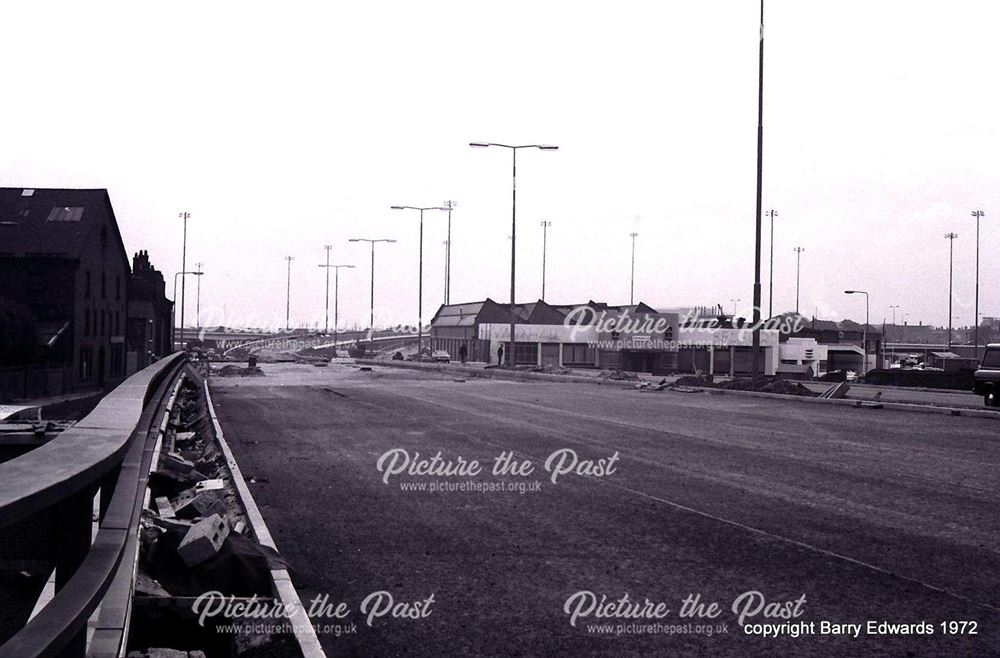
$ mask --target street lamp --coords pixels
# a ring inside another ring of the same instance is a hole
[[[526,145],[509,145],[485,142],[471,142],[469,146],[477,148],[486,148],[492,146],[509,149],[512,153],[512,214],[511,247],[510,324],[510,349],[508,355],[508,363],[515,365],[514,353],[515,341],[515,324],[516,320],[515,309],[515,293],[516,227],[516,157],[518,149],[535,148],[545,151],[556,151],[559,146],[538,144]]]
[[[451,214],[453,209],[457,206],[457,202],[449,200],[442,204],[447,208],[448,216],[448,225],[447,232],[445,274],[445,287],[444,304],[450,304],[450,280],[451,246],[452,242],[451,231]]]
[[[177,286],[177,280],[179,276],[190,274],[200,277],[202,273],[198,271],[183,271],[175,273],[173,292],[173,298],[175,302],[173,309],[174,316],[174,320],[176,320],[176,308]],[[182,350],[184,349],[183,334],[183,304],[180,312],[182,312],[180,344]],[[175,321],[172,321],[172,325],[174,325]],[[183,289],[183,283],[182,285],[182,291]]]
[[[431,210],[450,211],[448,207],[441,206],[429,207],[420,207],[395,205],[390,208],[396,210],[415,210],[419,212],[420,224],[419,235],[418,296],[418,355],[422,353],[422,282],[423,260],[422,253],[423,239],[424,211]]]
[[[730,302],[731,301],[733,305],[733,321],[735,321],[735,319],[737,311],[737,305],[741,300],[742,299],[735,298],[731,298]]]
[[[773,317],[773,283],[774,261],[774,217],[778,215],[777,211],[771,209],[765,214],[770,217],[770,238],[769,242],[770,250],[770,263],[769,286],[769,317]]]
[[[334,353],[336,356],[339,322],[338,304],[339,296],[339,269],[344,268],[354,268],[354,265],[339,264],[331,265],[329,260],[331,245],[325,245],[326,255],[326,263],[317,265],[322,268],[325,268],[326,278],[325,334],[329,334],[329,272],[332,268],[335,273],[335,291],[334,300],[335,304],[334,341]]]
[[[290,330],[290,280],[291,262],[295,259],[291,256],[286,256],[288,274],[287,275],[286,304],[286,330]]]
[[[542,220],[540,224],[543,229],[543,251],[542,274],[542,287],[541,298],[544,302],[545,297],[546,279],[546,266],[547,244],[547,228],[553,225],[551,221]]]
[[[182,262],[182,266],[181,273],[187,273],[186,266],[186,247],[187,221],[190,216],[190,212],[184,211],[179,213],[178,217],[183,220]],[[180,332],[181,330],[180,342],[183,347],[184,343],[184,319],[185,303],[186,277],[182,277],[181,286],[181,313]],[[176,285],[174,299],[176,306]]]
[[[203,263],[199,262],[196,264],[198,275],[197,283],[196,304],[196,325],[199,330],[201,329],[200,320],[200,283],[202,271]]]
[[[948,335],[947,344],[950,349],[952,343],[952,314],[953,292],[953,241],[959,236],[955,233],[946,233],[944,237],[949,240],[949,284],[948,307]]]
[[[893,331],[895,334],[896,322],[896,310],[901,307],[898,305],[889,305],[892,312],[892,323]],[[895,362],[894,355],[894,347],[890,350],[890,354],[891,362],[893,363]],[[885,336],[883,336],[883,340],[885,340],[887,344],[888,342]]]
[[[971,213],[976,219],[976,274],[975,297],[975,315],[974,334],[975,356],[978,362],[979,356],[979,296],[979,238],[980,218],[986,214],[980,210],[976,210]]]
[[[801,253],[806,250],[802,247],[795,247],[794,250],[797,255],[796,286],[796,313],[798,316],[799,312],[800,286],[800,265]]]
[[[635,239],[639,234],[636,232],[630,232],[630,236],[632,240],[631,259],[631,272],[630,295],[630,305],[634,305],[634,281],[635,259]]]
[[[844,290],[845,294],[864,294],[866,299],[866,316],[865,325],[863,329],[863,350],[864,354],[862,368],[862,377],[867,373],[867,357],[868,351],[867,334],[867,330],[869,323],[869,295],[867,291],[853,290]]]
[[[353,243],[362,242],[366,242],[371,244],[371,288],[370,325],[369,323],[370,336],[373,336],[374,330],[374,309],[375,255],[375,244],[380,242],[389,243],[395,243],[396,239],[379,239],[357,238],[352,238],[348,241]]]

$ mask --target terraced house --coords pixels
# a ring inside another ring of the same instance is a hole
[[[5,307],[5,317],[12,317],[36,336],[36,350],[27,345],[9,346],[0,367],[0,399],[53,395],[114,384],[126,377],[126,333],[128,302],[129,263],[107,190],[0,188],[0,301]]]

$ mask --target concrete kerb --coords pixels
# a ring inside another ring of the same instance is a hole
[[[865,409],[886,409],[906,412],[993,419],[1000,420],[1000,411],[996,411],[895,402],[871,401],[851,399],[826,399],[761,392],[732,390],[706,387],[685,387],[712,394],[731,395],[842,406]],[[616,386],[622,388],[634,388],[636,381],[623,381],[522,371],[512,371],[495,368],[489,369],[472,368],[455,364],[438,364],[358,359],[354,362],[360,365],[389,367],[436,372],[474,377],[495,378],[515,381],[528,380],[570,383],[581,383]]]
[[[567,383],[583,383],[595,385],[613,386],[625,388],[631,388],[639,381],[633,380],[628,381],[603,379],[596,377],[587,377],[505,369],[501,368],[484,368],[465,366],[452,363],[421,363],[400,361],[365,359],[355,359],[357,365],[386,367],[444,373],[459,376],[498,379],[512,381],[522,381],[526,380]]]
[[[270,573],[274,591],[284,607],[289,613],[289,621],[298,644],[304,658],[327,658],[303,605],[286,569],[272,569]],[[274,541],[256,504],[232,452],[226,441],[212,401],[207,380],[204,386],[209,414],[215,430],[217,441],[224,457],[242,506],[255,536],[259,543],[277,551]]]
[[[720,395],[737,395],[741,396],[796,401],[808,403],[825,404],[866,409],[885,409],[918,413],[985,418],[1000,420],[1000,412],[963,408],[905,403],[874,401],[851,399],[827,399],[803,396],[797,396],[763,392],[745,391],[703,387],[687,387],[703,392]]]

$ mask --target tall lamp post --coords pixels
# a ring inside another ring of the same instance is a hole
[[[286,256],[285,258],[287,262],[287,277],[286,300],[286,330],[290,330],[290,282],[291,262],[295,259],[291,256]]]
[[[735,319],[737,311],[737,305],[741,300],[742,299],[735,298],[731,298],[730,300],[733,305],[733,321],[735,321]]]
[[[325,333],[328,333],[328,317],[329,295],[329,272],[332,268],[335,274],[334,287],[334,329],[333,336],[334,356],[337,352],[339,321],[338,305],[339,299],[339,269],[344,268],[354,268],[354,265],[341,264],[331,265],[329,262],[329,249],[327,255],[327,263],[318,266],[326,269],[327,289],[327,310],[326,314],[327,318],[327,327]]]
[[[369,329],[373,337],[374,331],[374,294],[375,272],[375,244],[380,242],[389,243],[395,243],[396,239],[379,239],[357,238],[352,238],[348,241],[353,243],[362,242],[370,243],[371,249],[371,293],[370,318]]]
[[[541,298],[543,302],[545,300],[546,280],[546,268],[547,246],[547,228],[553,225],[551,221],[542,220],[540,224],[543,229],[543,249],[542,272],[542,285]]]
[[[949,349],[952,345],[952,326],[953,282],[953,242],[958,236],[955,232],[946,233],[944,237],[949,240],[949,284],[948,307],[948,327],[947,342]]]
[[[901,307],[898,305],[889,305],[892,312],[892,322],[893,332],[895,332],[896,324],[896,310]],[[890,351],[890,357],[892,362],[895,363],[894,354],[894,346]],[[888,343],[885,337],[882,338]]]
[[[199,330],[201,329],[200,318],[200,285],[203,263],[200,262],[196,263],[198,276],[197,280],[196,305],[196,325]]]
[[[753,317],[751,375],[752,382],[756,385],[759,375],[759,368],[761,360],[760,331],[760,324],[761,286],[760,282],[762,227],[762,196],[763,136],[763,88],[764,66],[764,0],[760,1],[759,55],[758,70],[759,75],[758,94],[757,166],[756,171],[755,247],[755,261],[753,295]]]
[[[173,290],[173,299],[176,300],[177,296],[177,281],[179,276],[190,274],[201,277],[202,273],[197,271],[182,271],[180,272],[176,272],[175,275]],[[183,319],[182,321],[180,343],[180,349],[184,350],[183,335]],[[176,302],[173,308],[174,316],[176,319]],[[183,314],[183,305],[182,307],[182,316]],[[172,325],[176,324],[172,321]]]
[[[855,290],[845,290],[845,294],[864,294],[866,299],[866,309],[865,324],[863,330],[863,352],[864,352],[862,368],[862,377],[867,373],[867,358],[868,352],[867,333],[867,329],[869,325],[869,294],[867,291]]]
[[[184,211],[178,215],[183,221],[182,261],[182,265],[181,272],[182,276],[181,283],[181,297],[180,342],[182,350],[184,345],[184,322],[186,279],[183,275],[187,273],[186,266],[186,247],[187,221],[190,217],[190,212]],[[176,288],[174,297],[176,305]]]
[[[552,151],[557,150],[559,146],[538,144],[522,145],[512,145],[484,142],[471,142],[469,146],[477,148],[485,148],[493,146],[511,150],[512,154],[512,216],[511,241],[510,330],[510,346],[507,359],[509,364],[516,365],[514,352],[515,342],[515,325],[516,319],[515,306],[516,302],[515,297],[516,233],[516,158],[518,149],[535,148],[545,151]]]
[[[631,267],[630,290],[630,305],[634,305],[634,283],[635,261],[635,240],[638,235],[638,232],[630,232],[630,236],[632,240],[631,255]]]
[[[319,264],[318,266],[325,269],[325,318],[324,333],[325,335],[329,333],[329,269],[331,268],[330,259],[330,253],[332,249],[332,245],[326,244],[324,248],[326,252],[326,260],[325,264]]]
[[[976,278],[975,289],[975,315],[974,334],[975,356],[978,362],[979,356],[979,326],[980,322],[979,315],[979,250],[980,218],[986,214],[980,210],[976,210],[971,213],[976,219],[976,261],[975,274]]]
[[[450,280],[451,246],[452,242],[451,231],[451,218],[452,210],[457,206],[457,202],[449,200],[442,204],[447,208],[448,216],[447,235],[445,265],[445,285],[444,304],[450,304]]]
[[[800,265],[801,253],[806,250],[802,247],[795,247],[794,250],[797,255],[796,284],[796,306],[795,308],[797,316],[799,313],[800,285]]]
[[[419,230],[418,287],[418,355],[422,353],[423,322],[422,315],[422,283],[423,261],[422,249],[423,245],[424,221],[424,211],[431,210],[449,211],[448,207],[441,206],[427,207],[419,207],[395,205],[390,208],[394,210],[414,210],[419,212],[420,226]]]
[[[770,238],[769,242],[770,250],[770,262],[769,285],[769,317],[773,317],[773,283],[774,261],[774,218],[779,214],[773,208],[766,213],[770,218]]]

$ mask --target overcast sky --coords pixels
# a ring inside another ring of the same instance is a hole
[[[360,267],[341,271],[341,324],[368,323],[370,251],[350,237],[390,237],[398,243],[379,246],[376,258],[376,323],[413,323],[417,313],[418,216],[389,210],[390,204],[433,205],[453,199],[452,301],[509,300],[511,160],[509,151],[469,148],[470,140],[557,144],[558,152],[521,151],[518,164],[518,301],[534,301],[541,290],[542,219],[549,219],[547,302],[629,302],[630,232],[636,231],[636,298],[655,306],[750,304],[752,296],[755,196],[758,4],[745,0],[578,3],[574,2],[194,3],[20,3],[4,6],[0,54],[8,77],[0,133],[0,185],[14,187],[108,187],[129,254],[144,248],[170,281],[181,266],[181,210],[189,210],[188,265],[203,261],[202,321],[284,325],[287,254],[292,256],[291,323],[322,323],[325,243],[334,245],[334,261]],[[768,1],[766,18],[764,204],[777,210],[774,247],[774,312],[795,308],[795,246],[803,246],[801,311],[827,318],[864,320],[864,298],[842,294],[845,287],[870,290],[872,322],[891,317],[890,304],[898,304],[911,322],[947,324],[948,231],[960,234],[955,243],[955,325],[970,324],[973,318],[975,209],[986,211],[981,238],[981,315],[1000,315],[1000,137],[996,128],[1000,111],[1000,5],[992,1]],[[424,242],[424,317],[429,319],[443,299],[445,215],[427,213]],[[767,313],[768,247],[765,223],[763,295]],[[194,315],[193,279],[189,282],[187,319]]]

